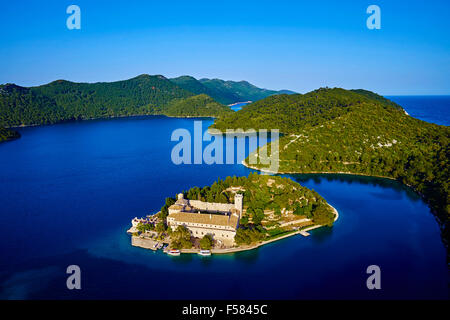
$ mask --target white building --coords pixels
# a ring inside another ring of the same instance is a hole
[[[176,203],[168,208],[169,214],[167,218],[168,225],[174,230],[181,224],[188,228],[194,237],[202,238],[204,235],[209,234],[213,236],[213,239],[222,241],[226,245],[233,245],[237,228],[239,224],[239,220],[242,216],[243,206],[243,196],[240,194],[235,194],[234,204],[212,203],[195,200],[184,199],[183,194],[179,194]]]

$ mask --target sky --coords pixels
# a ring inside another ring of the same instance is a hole
[[[115,81],[131,78],[141,74],[160,74],[170,77],[189,75],[199,78],[216,78],[239,81],[246,80],[260,87],[272,89],[288,89],[303,93],[322,87],[362,88],[386,95],[427,95],[450,94],[450,1],[403,1],[387,0],[353,1],[347,0],[335,1],[229,0],[225,1],[131,0],[69,0],[10,1],[0,0],[0,83],[14,83],[24,86],[36,86],[60,79],[81,82]],[[66,25],[68,5],[79,5],[81,12],[81,30],[69,30]],[[381,29],[367,29],[366,22],[370,15],[366,13],[367,7],[373,4],[378,5],[381,11]]]

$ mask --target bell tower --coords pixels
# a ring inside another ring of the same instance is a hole
[[[235,208],[235,209],[239,210],[239,218],[242,218],[243,210],[243,195],[241,194],[235,194],[234,200]]]

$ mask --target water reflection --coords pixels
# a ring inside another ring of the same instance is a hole
[[[409,200],[417,201],[421,199],[420,197],[414,190],[398,181],[385,178],[372,177],[356,175],[344,174],[291,174],[289,175],[281,175],[283,176],[292,178],[295,181],[301,184],[304,184],[313,181],[315,185],[320,185],[323,180],[330,182],[337,181],[351,185],[355,183],[377,187],[380,187],[384,189],[392,189],[400,193],[395,194],[401,197],[401,194],[405,194]],[[379,193],[380,197],[386,198],[386,193]],[[377,193],[373,193],[377,198]]]
[[[325,226],[320,228],[312,230],[309,232],[311,238],[314,243],[322,243],[326,241],[331,237],[333,233],[334,227],[327,227]]]

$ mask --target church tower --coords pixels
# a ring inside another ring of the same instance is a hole
[[[235,194],[234,201],[235,205],[235,209],[239,210],[239,218],[242,218],[243,210],[243,195],[241,194]]]

